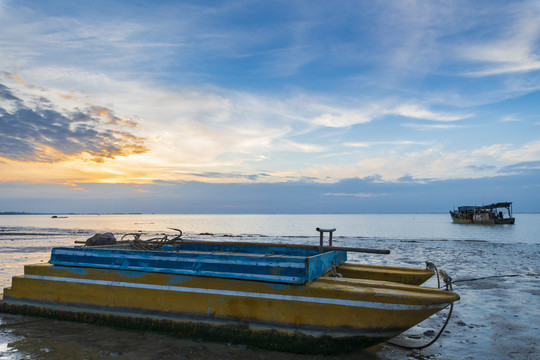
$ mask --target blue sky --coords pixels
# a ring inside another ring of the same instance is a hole
[[[0,1],[0,211],[93,212],[252,212],[444,212],[456,205],[514,201],[514,211],[540,211],[540,3],[536,1],[206,1]]]

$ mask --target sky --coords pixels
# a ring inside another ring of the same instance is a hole
[[[232,213],[387,213],[446,212],[455,206],[514,201],[514,212],[540,212],[540,1],[249,1],[138,1],[0,0],[0,211],[53,212]]]

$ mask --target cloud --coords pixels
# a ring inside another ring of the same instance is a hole
[[[380,173],[385,180],[404,179],[405,174],[416,180],[468,176],[475,177],[494,176],[499,168],[525,157],[529,162],[538,159],[538,147],[532,143],[527,146],[495,144],[457,151],[447,151],[437,139],[395,140],[403,137],[401,130],[386,140],[342,141],[362,138],[362,133],[349,128],[326,127],[308,122],[314,111],[331,108],[338,112],[343,108],[336,105],[321,106],[320,98],[299,96],[284,100],[278,98],[216,88],[171,91],[140,82],[126,83],[109,78],[99,78],[107,83],[108,91],[115,94],[109,107],[102,97],[85,95],[81,92],[50,89],[19,82],[11,88],[4,87],[2,92],[18,99],[2,99],[2,104],[18,104],[2,114],[4,122],[26,111],[27,126],[6,127],[3,152],[10,159],[41,161],[56,161],[70,157],[80,157],[82,161],[103,161],[115,158],[98,169],[80,165],[79,172],[68,174],[70,180],[84,181],[84,175],[94,181],[113,182],[151,183],[159,179],[175,181],[197,179],[210,182],[272,182],[304,179],[309,181],[334,182],[344,178]],[[391,112],[433,116],[417,109],[427,109],[416,105],[411,107],[414,111],[407,112],[403,102],[397,103],[388,111],[380,102],[370,108],[378,122],[390,121],[385,117]],[[448,117],[445,113],[436,123],[420,124],[403,124],[414,129],[447,129],[463,126],[449,122],[461,116]],[[32,128],[37,132],[30,136],[14,137],[16,131],[31,133]],[[35,180],[48,177],[35,173]],[[342,192],[353,195],[356,191]],[[64,98],[57,94],[70,94]],[[490,169],[489,164],[498,164]]]
[[[0,83],[0,99],[16,101],[20,99],[13,95],[9,88],[8,88]]]
[[[410,174],[406,174],[406,175],[400,177],[395,180],[396,182],[401,183],[411,183],[424,184],[433,181],[438,180],[434,178],[416,178]]]
[[[263,2],[246,3],[233,1],[214,5],[160,3],[119,11],[116,3],[104,2],[98,6],[78,5],[63,12],[56,7],[8,5],[9,16],[0,20],[0,67],[12,72],[3,74],[10,87],[0,91],[5,118],[25,115],[37,132],[30,136],[18,137],[12,134],[2,142],[11,159],[33,159],[40,162],[79,156],[84,164],[74,176],[80,180],[91,174],[99,174],[99,181],[153,182],[157,179],[182,180],[187,176],[205,181],[269,181],[262,174],[270,174],[271,181],[305,179],[327,182],[379,172],[386,179],[402,179],[408,173],[414,180],[463,176],[492,176],[498,168],[519,161],[519,143],[494,154],[482,147],[502,142],[496,138],[468,143],[461,153],[455,149],[457,129],[468,128],[471,137],[478,128],[475,123],[484,110],[473,107],[482,99],[485,103],[521,94],[539,87],[538,75],[504,77],[504,87],[472,76],[463,81],[462,70],[480,71],[509,62],[530,62],[538,54],[533,40],[538,28],[527,14],[528,4],[491,6],[450,2],[444,4],[347,2],[337,7],[321,2],[310,4],[283,2],[279,8]],[[495,62],[477,56],[475,45],[495,49],[506,44],[501,39],[519,42],[519,56],[494,54]],[[538,153],[529,148],[525,160],[538,160]],[[102,161],[99,167],[88,167],[87,161]],[[12,131],[31,133],[31,129],[8,128]],[[513,110],[509,113],[525,118],[525,112]],[[496,116],[509,120],[504,110]],[[461,57],[459,49],[471,50]]]
[[[339,161],[333,163],[317,164],[305,169],[299,169],[296,174],[309,174],[320,179],[342,179],[355,176],[364,177],[374,173],[379,174],[381,181],[413,182],[426,183],[437,180],[464,178],[482,178],[499,176],[501,172],[508,173],[517,173],[528,170],[524,165],[535,166],[540,156],[540,146],[537,141],[524,144],[496,144],[466,148],[448,150],[443,143],[431,143],[427,146],[405,145],[398,145],[390,147],[383,146],[377,147],[370,144],[344,144],[358,146],[358,153],[347,155],[347,159],[356,158],[355,162],[349,164]],[[344,156],[337,156],[332,159],[340,159]],[[523,165],[510,166],[518,163]]]
[[[471,170],[480,172],[491,171],[496,169],[496,166],[492,165],[470,165],[466,166],[467,169],[471,169]]]
[[[527,172],[533,170],[539,170],[540,168],[540,161],[523,161],[525,162],[521,162],[505,166],[499,170],[502,173],[514,173]]]
[[[420,106],[413,104],[403,104],[395,107],[395,109],[389,111],[388,113],[402,116],[410,118],[429,120],[440,122],[451,122],[463,120],[472,116],[469,114],[465,115],[461,114],[455,114],[434,112]]]
[[[205,178],[209,180],[214,180],[219,179],[234,180],[238,181],[238,180],[261,181],[261,180],[265,181],[270,179],[271,175],[265,173],[249,174],[219,173],[221,172],[206,172],[204,173],[185,173],[185,175],[190,177],[197,178]]]
[[[519,122],[520,120],[513,115],[508,115],[501,118],[500,122]]]
[[[460,53],[463,54],[463,58],[478,63],[480,69],[464,73],[464,75],[474,77],[481,77],[508,74],[531,72],[540,70],[539,42],[540,38],[540,23],[538,19],[540,12],[539,6],[527,6],[527,3],[516,3],[505,8],[505,19],[501,19],[499,29],[490,28],[494,31],[491,39],[462,46]]]
[[[131,212],[176,214],[189,213],[277,213],[326,214],[339,213],[343,214],[366,213],[408,213],[431,212],[446,213],[454,205],[470,203],[487,203],[495,201],[492,194],[500,194],[504,188],[504,196],[512,200],[516,211],[523,212],[538,212],[540,202],[539,169],[527,173],[501,175],[491,178],[436,180],[424,183],[414,182],[393,182],[354,178],[326,184],[304,181],[268,183],[210,183],[194,181],[170,182],[159,181],[153,184],[144,185],[142,193],[140,186],[121,184],[84,184],[84,191],[74,190],[72,186],[41,184],[23,184],[19,182],[0,183],[0,191],[3,195],[4,204],[0,211],[55,212],[97,212]]]
[[[473,114],[468,114],[441,112],[430,110],[428,106],[418,104],[415,100],[398,100],[389,98],[385,98],[374,101],[370,101],[370,105],[357,105],[353,107],[346,105],[337,106],[332,104],[332,102],[338,102],[334,99],[322,99],[303,97],[305,114],[315,113],[316,114],[307,118],[310,123],[322,126],[337,128],[343,128],[366,123],[373,121],[395,116],[439,122],[455,122],[470,118]]]
[[[375,146],[395,146],[393,145],[399,146],[403,145],[407,146],[412,145],[420,145],[425,146],[431,144],[428,142],[419,141],[403,140],[398,141],[377,141],[355,142],[348,142],[343,144],[344,146],[351,147],[356,147],[365,148]]]
[[[527,143],[517,145],[511,144],[497,144],[487,145],[471,151],[471,156],[477,158],[486,157],[496,161],[499,164],[507,164],[536,161],[540,158],[540,141],[532,141]]]
[[[105,158],[112,158],[134,154],[140,154],[147,151],[142,137],[138,137],[123,130],[116,129],[109,125],[117,125],[118,121],[125,127],[125,123],[108,111],[104,114],[95,111],[96,107],[91,107],[77,111],[67,112],[57,109],[46,99],[41,98],[29,107],[18,97],[14,96],[6,86],[0,84],[0,93],[3,100],[0,104],[0,153],[4,158],[21,161],[53,162],[60,161],[68,157],[81,156],[89,160],[97,162],[103,162]],[[12,110],[8,111],[4,105],[6,101]],[[131,126],[136,126],[134,122],[126,122]],[[105,108],[98,108],[103,112]]]
[[[464,128],[468,127],[466,125],[446,124],[431,124],[409,123],[404,123],[400,126],[416,129],[415,130],[425,131],[432,130],[444,130],[449,129]]]
[[[383,193],[324,193],[323,196],[338,196],[351,197],[368,198],[386,196],[389,194]]]

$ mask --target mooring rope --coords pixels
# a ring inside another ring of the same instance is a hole
[[[450,320],[453,310],[454,305],[455,304],[451,303],[449,312],[445,321],[443,325],[437,335],[428,343],[424,345],[418,346],[409,346],[395,343],[390,341],[385,342],[389,344],[401,348],[409,350],[418,350],[426,348],[430,346],[437,341],[442,334]],[[443,270],[438,270],[434,263],[430,262],[426,262],[426,269],[434,271],[437,276],[438,288],[441,289],[440,275],[445,283],[445,291],[452,291],[452,285],[453,279]]]
[[[446,285],[446,290],[452,290],[452,283],[461,282],[468,282],[487,279],[508,277],[529,276],[536,277],[540,276],[540,274],[528,274],[522,275],[518,274],[502,275],[496,275],[476,278],[452,280],[452,279],[446,272],[442,270],[438,270],[434,264],[430,262],[426,262],[426,269],[433,270],[437,274],[438,288],[441,288],[439,274],[440,273]],[[409,350],[418,350],[426,348],[430,346],[437,341],[442,334],[450,320],[453,310],[454,305],[453,302],[450,306],[450,310],[444,323],[438,334],[427,344],[420,346],[409,346],[395,343],[390,341],[385,341],[390,345]]]
[[[524,275],[516,274],[513,274],[509,275],[496,275],[483,277],[467,279],[460,279],[452,281],[455,283],[458,282],[467,282],[481,280],[495,278],[514,277],[522,276]],[[525,274],[528,276],[538,276],[538,274]]]
[[[434,271],[434,272],[437,276],[438,288],[440,288],[440,280],[438,271],[436,266],[432,262],[426,261],[426,269]]]
[[[387,343],[394,346],[405,349],[410,350],[417,350],[426,348],[430,346],[437,341],[440,336],[441,336],[447,325],[451,317],[453,310],[454,305],[453,302],[450,306],[450,309],[445,322],[439,332],[434,339],[433,339],[427,344],[420,346],[408,346],[400,344],[399,344],[389,341],[385,342]]]

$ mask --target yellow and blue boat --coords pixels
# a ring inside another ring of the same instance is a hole
[[[134,249],[129,245],[62,247],[52,249],[50,263],[24,266],[24,275],[13,277],[11,287],[4,289],[0,311],[36,315],[130,328],[164,331],[183,336],[254,345],[261,348],[308,353],[332,353],[368,347],[394,337],[458,300],[459,296],[455,292],[418,286],[434,274],[433,270],[353,264],[347,263],[347,252],[334,247],[286,247],[275,244],[260,245],[236,243],[191,242],[183,241],[144,251]]]

